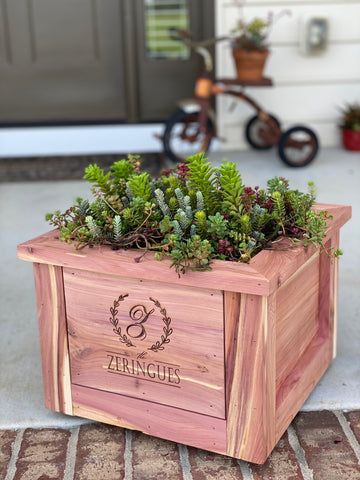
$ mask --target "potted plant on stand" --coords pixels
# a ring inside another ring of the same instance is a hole
[[[46,217],[57,229],[17,246],[19,257],[34,264],[46,407],[54,410],[138,430],[159,437],[258,463],[263,463],[335,355],[337,274],[339,229],[351,216],[351,207],[315,204],[313,189],[308,193],[291,190],[285,179],[275,177],[269,181],[266,189],[245,187],[234,163],[226,162],[214,169],[203,155],[197,155],[155,180],[140,170],[139,158],[133,157],[115,162],[108,175],[95,165],[88,166],[85,177],[95,186],[93,202],[80,199],[64,213],[58,211]]]
[[[273,25],[283,14],[289,14],[289,11],[283,10],[276,17],[270,11],[266,19],[256,17],[247,22],[243,16],[237,21],[237,25],[232,31],[232,53],[235,63],[237,75],[238,79],[244,81],[257,81],[263,79],[263,72],[265,64],[270,52],[268,42],[268,38]],[[239,4],[240,8],[242,8],[242,3]]]
[[[342,131],[342,139],[344,147],[348,150],[355,151],[360,151],[360,105],[355,103],[346,106],[342,111],[342,118],[341,122],[340,127]]]

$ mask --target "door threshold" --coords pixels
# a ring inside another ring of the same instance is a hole
[[[99,125],[35,127],[12,127],[0,129],[0,157],[24,157],[58,155],[110,154],[127,152],[135,154],[139,152],[162,152],[161,140],[165,124],[159,123],[152,124],[112,125]]]

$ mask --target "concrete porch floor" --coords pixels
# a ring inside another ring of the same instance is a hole
[[[48,226],[44,219],[44,213],[68,207],[77,196],[91,197],[90,189],[86,181],[68,180],[69,181],[21,182],[0,184],[1,225],[0,235],[1,269],[0,283],[1,299],[1,341],[0,358],[1,364],[0,429],[51,427],[73,427],[85,421],[48,411],[43,407],[41,364],[37,325],[37,317],[32,265],[18,260],[16,256],[16,245],[47,231]],[[224,158],[237,162],[245,184],[265,186],[266,180],[276,175],[289,179],[291,187],[306,190],[308,180],[314,181],[317,188],[317,198],[319,202],[353,205],[353,218],[342,228],[340,245],[345,253],[340,260],[338,326],[338,355],[302,408],[303,412],[326,409],[333,410],[360,410],[360,274],[360,258],[358,247],[360,216],[360,154],[336,149],[322,149],[313,164],[305,168],[293,169],[284,165],[274,152],[242,152],[212,153],[208,156],[215,164]]]

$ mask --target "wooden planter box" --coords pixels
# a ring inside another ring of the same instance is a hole
[[[189,272],[179,278],[166,260],[159,262],[149,253],[138,263],[133,260],[140,254],[137,250],[113,251],[106,246],[78,250],[57,240],[57,230],[17,246],[19,258],[34,263],[46,407],[53,410],[141,431],[148,434],[257,463],[264,462],[334,357],[335,349],[338,261],[332,262],[313,247],[260,252],[248,265],[215,260],[212,272]],[[317,209],[325,209],[334,216],[327,231],[326,246],[338,248],[340,227],[351,217],[351,206],[318,205]]]

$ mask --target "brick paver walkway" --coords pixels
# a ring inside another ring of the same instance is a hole
[[[102,424],[86,424],[73,429],[28,429],[16,431],[0,431],[0,480],[187,480],[360,480],[360,411],[348,412],[323,412],[302,412],[297,416],[264,465],[256,465],[151,437],[144,434]]]

